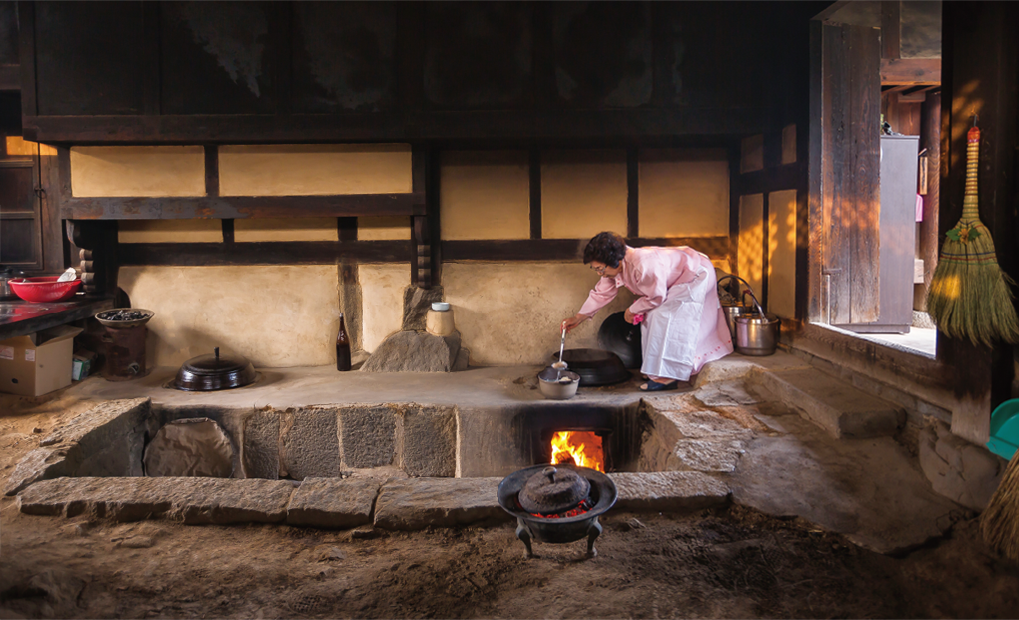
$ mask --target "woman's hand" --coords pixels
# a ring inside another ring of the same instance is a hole
[[[627,323],[634,324],[635,316],[628,307],[624,312],[624,319]]]
[[[587,315],[579,313],[571,317],[567,318],[562,321],[561,328],[566,330],[567,334],[590,317]]]

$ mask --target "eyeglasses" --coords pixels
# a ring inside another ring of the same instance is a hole
[[[605,271],[607,267],[605,266],[600,267],[596,267],[592,266],[593,270],[600,275],[604,275]]]

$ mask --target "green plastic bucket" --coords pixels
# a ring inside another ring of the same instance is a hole
[[[1011,399],[1000,404],[992,413],[990,431],[990,439],[986,445],[991,451],[1009,461],[1019,448],[1019,399]]]

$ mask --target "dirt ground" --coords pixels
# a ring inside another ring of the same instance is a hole
[[[980,541],[975,520],[959,520],[945,538],[898,558],[869,552],[797,519],[775,519],[738,506],[688,515],[607,513],[596,559],[583,559],[584,541],[563,545],[535,544],[536,558],[527,561],[510,525],[400,533],[373,530],[335,531],[276,526],[187,526],[165,521],[118,523],[21,515],[11,497],[0,500],[0,618],[36,617],[57,618],[305,618],[431,618],[886,617],[986,618],[1019,616],[1019,568],[994,557]],[[89,405],[77,402],[36,403],[23,399],[0,403],[0,477],[6,479],[15,464],[49,432]]]

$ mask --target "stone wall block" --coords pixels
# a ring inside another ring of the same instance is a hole
[[[403,406],[382,404],[344,407],[339,410],[339,441],[341,448],[341,460],[343,468],[371,468],[394,464],[396,455],[397,418],[403,414]]]
[[[400,458],[404,471],[413,476],[442,477],[450,477],[455,475],[456,465],[456,412],[454,408],[430,407],[413,407],[406,410],[403,420],[402,444]]]
[[[306,478],[294,493],[287,508],[286,523],[290,525],[327,528],[345,529],[371,523],[371,516],[381,483],[377,480],[366,479],[312,478]]]
[[[340,451],[337,430],[337,410],[332,407],[309,407],[307,408],[289,409],[281,413],[280,420],[281,452],[280,461],[282,468],[281,475],[285,472],[291,479],[300,480],[309,477],[334,477],[340,474]]]
[[[919,435],[919,457],[921,468],[936,492],[974,510],[983,510],[1000,483],[1005,467],[1005,461],[987,450],[951,433],[949,426],[940,422],[934,422],[922,429]]]
[[[614,473],[608,475],[617,486],[618,496],[614,510],[633,511],[668,511],[672,512],[697,510],[727,503],[730,491],[727,485],[716,478],[699,472],[674,471],[672,472],[626,473]]]
[[[274,409],[269,408],[256,411],[245,419],[243,426],[242,460],[244,477],[251,478],[278,479],[280,467],[280,413]]]
[[[416,286],[409,286],[404,291],[404,312],[401,330],[425,330],[426,314],[431,308],[431,303],[443,301],[443,287],[435,286],[429,289],[423,289]]]

